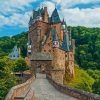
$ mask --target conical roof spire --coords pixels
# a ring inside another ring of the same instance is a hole
[[[29,22],[30,25],[32,22],[32,17],[31,15]]]
[[[66,23],[63,17],[62,25],[66,25]]]
[[[51,22],[54,23],[61,23],[61,22],[57,9],[55,8],[52,14],[51,18]]]
[[[68,50],[69,52],[69,37],[67,32],[65,33],[64,34],[62,46],[62,49],[67,52]]]
[[[54,41],[59,41],[58,34],[54,27],[51,28],[51,29],[53,40]]]

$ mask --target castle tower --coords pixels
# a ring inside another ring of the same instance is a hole
[[[33,11],[33,15],[30,19],[29,24],[29,36],[27,37],[31,37],[28,39],[31,40],[32,43],[31,48],[32,52],[40,52],[41,50],[41,48],[40,43],[43,37],[44,37],[48,30],[48,28],[50,25],[48,23],[48,16],[47,7],[43,7],[45,8],[38,9],[38,11]]]
[[[51,30],[53,38],[53,46],[52,44],[53,48],[53,56],[52,67],[53,65],[52,74],[52,79],[56,81],[58,83],[63,84],[63,80],[65,71],[65,52],[63,50],[59,49],[60,46],[59,41],[58,34],[54,27],[52,27],[52,30]]]
[[[74,70],[74,54],[75,46],[75,42],[73,38],[72,40],[71,34],[71,30],[69,33],[69,47],[70,51],[66,53],[66,57],[68,60],[68,69],[69,67],[70,77],[71,79],[74,78],[75,75]]]
[[[56,30],[58,34],[59,39],[61,42],[62,38],[61,27],[61,23],[62,23],[59,16],[57,9],[55,8],[51,16],[51,23],[52,25]]]
[[[66,70],[65,74],[66,72],[65,76],[68,81],[70,81],[70,79],[74,77],[74,51],[73,53],[74,46],[73,48],[74,44],[74,40],[73,42],[73,46],[72,44],[71,33],[70,34],[67,30],[67,28],[66,23],[63,29],[64,29],[64,36],[62,46],[63,50],[66,52],[65,55],[65,72]]]
[[[61,33],[60,34],[61,40],[62,42],[64,38],[64,34],[66,30],[66,24],[64,20],[64,18],[61,24]]]

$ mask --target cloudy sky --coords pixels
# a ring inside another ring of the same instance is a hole
[[[73,26],[78,26],[95,27],[100,27],[100,0],[0,0],[0,37],[3,36],[11,36],[28,30],[28,22],[31,15],[33,9],[38,9],[39,7],[46,6],[48,7],[49,12],[50,16],[53,10],[54,10],[55,6],[55,4],[57,8],[61,18],[65,18],[67,24]]]

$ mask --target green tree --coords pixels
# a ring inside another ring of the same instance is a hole
[[[28,67],[25,61],[25,59],[20,57],[21,58],[18,58],[15,62],[14,72],[20,72],[22,76],[24,74],[22,73],[26,70],[28,70]]]
[[[0,100],[4,100],[4,99],[10,88],[16,84],[16,78],[12,73],[13,70],[12,70],[14,66],[14,61],[10,60],[9,57],[2,57],[4,58],[0,59]]]
[[[92,92],[92,86],[94,83],[94,79],[90,76],[89,76],[87,72],[80,68],[78,67],[80,66],[75,66],[75,78],[69,82],[66,81],[66,79],[64,83],[69,86],[73,88],[74,88],[86,91],[91,92]]]
[[[96,79],[93,85],[93,92],[97,94],[100,94],[100,78],[98,79]]]

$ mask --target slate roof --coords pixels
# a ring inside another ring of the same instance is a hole
[[[45,44],[50,34],[51,31],[52,33],[52,41],[59,41],[58,34],[55,28],[53,26],[48,32],[46,36],[46,38],[43,45]]]
[[[38,11],[34,11],[33,18],[34,20],[38,15]]]
[[[62,24],[65,25],[66,25],[66,23],[64,19],[63,18]]]
[[[30,17],[29,25],[30,24],[32,23],[32,20],[36,19],[37,16],[41,16],[45,13],[44,12],[43,8],[39,9],[37,10],[39,11],[34,11],[33,16]]]
[[[9,55],[9,56],[11,59],[15,59],[19,58],[20,54],[19,50],[18,50],[17,46],[14,46],[13,50],[12,51]]]
[[[51,18],[51,22],[54,23],[60,23],[61,21],[58,13],[56,7],[52,14]]]
[[[48,53],[38,52],[34,52],[31,57],[31,60],[39,60],[37,61],[41,60],[48,61],[48,60],[52,60],[53,59],[51,55]]]
[[[59,41],[58,34],[55,28],[53,26],[50,31],[52,32],[53,41]]]
[[[32,22],[32,17],[31,15],[29,22],[30,25]]]
[[[68,33],[65,33],[64,36],[64,38],[61,48],[62,49],[67,52],[68,50],[69,52],[69,40]]]

